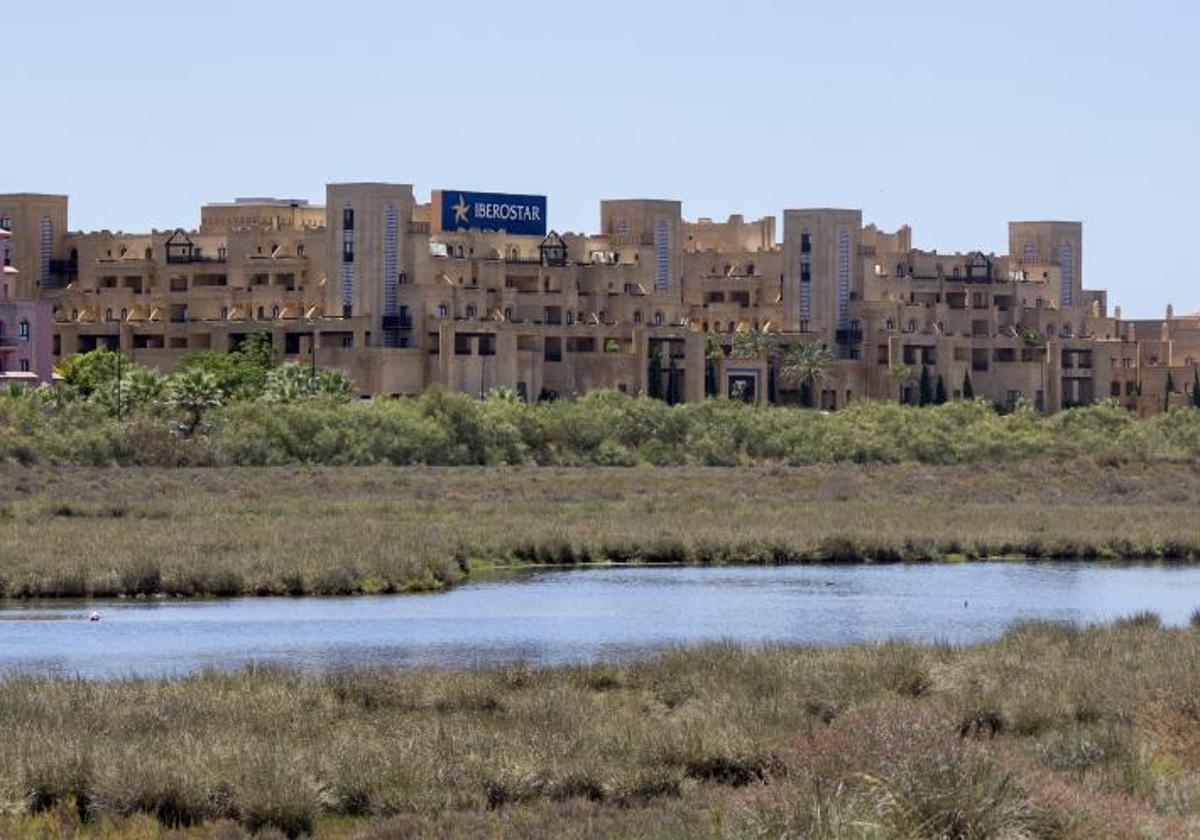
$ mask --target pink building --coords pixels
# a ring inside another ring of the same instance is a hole
[[[17,285],[18,272],[11,264],[11,231],[0,225],[0,321],[0,385],[16,382],[34,385],[52,382],[53,346],[52,308],[50,302],[20,297]]]

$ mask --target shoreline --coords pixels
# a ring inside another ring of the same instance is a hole
[[[1173,629],[1144,612],[1107,624],[1018,623],[996,640],[960,646],[892,641],[831,647],[706,645],[631,662],[549,667],[496,666],[476,669],[372,667],[319,675],[261,666],[180,677],[102,681],[11,675],[0,677],[0,709],[18,711],[0,748],[0,803],[0,835],[43,836],[55,830],[148,838],[242,836],[264,828],[325,838],[412,836],[497,836],[497,830],[545,837],[584,819],[590,837],[692,837],[719,823],[740,836],[770,827],[770,836],[814,836],[816,816],[834,813],[845,825],[896,825],[896,836],[928,836],[899,830],[914,811],[976,836],[1023,836],[1057,840],[1188,836],[1195,792],[1194,689],[1200,682],[1200,622]],[[903,808],[879,794],[879,784],[904,796]]]
[[[720,566],[998,562],[1123,562],[1188,564],[1200,561],[1200,470],[1193,464],[1112,467],[1079,461],[1064,469],[1024,463],[999,472],[963,467],[893,466],[631,470],[620,468],[302,468],[104,469],[0,468],[0,603],[73,598],[198,598],[439,593],[494,569],[575,568],[602,564]]]
[[[713,563],[697,562],[625,562],[609,560],[573,563],[527,563],[487,565],[472,569],[461,579],[438,587],[405,589],[393,591],[299,592],[186,593],[157,592],[84,595],[60,595],[0,596],[0,611],[31,607],[37,604],[57,605],[65,603],[95,604],[116,603],[165,603],[178,602],[197,603],[237,600],[335,598],[345,599],[436,596],[473,583],[488,582],[489,575],[517,575],[524,572],[577,571],[612,569],[660,569],[783,568],[791,566],[839,568],[873,566],[881,567],[986,564],[1071,564],[1119,567],[1191,567],[1200,563],[1200,548],[1184,556],[1156,554],[1111,556],[1092,553],[1071,555],[997,555],[974,557],[936,557],[901,559],[875,559],[868,557],[834,560],[818,557],[776,561],[732,560]]]

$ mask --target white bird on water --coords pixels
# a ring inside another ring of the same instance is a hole
[[[88,620],[92,622],[97,622],[101,620],[102,616],[101,611],[92,611],[89,615]]]

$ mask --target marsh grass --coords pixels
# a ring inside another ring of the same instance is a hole
[[[188,836],[239,837],[251,834],[404,837],[665,837],[1090,838],[1193,837],[1200,814],[1200,740],[1196,727],[1200,677],[1200,632],[1135,619],[1104,627],[1020,625],[994,643],[960,649],[893,642],[835,649],[710,647],[670,651],[648,661],[539,670],[520,666],[475,670],[364,670],[307,676],[268,666],[168,680],[93,682],[11,675],[0,681],[0,811],[0,836],[56,836],[55,832],[155,837],[172,828]]]
[[[0,468],[0,598],[375,594],[441,590],[487,568],[535,564],[640,563],[732,564],[949,562],[995,558],[1191,562],[1200,556],[1200,474],[1192,465],[1167,463],[1116,468],[1081,460],[1054,468],[1028,462],[1000,470],[966,466],[883,465],[744,468],[348,468],[314,467],[183,469]]]

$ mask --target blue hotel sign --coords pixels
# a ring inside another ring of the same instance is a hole
[[[505,231],[511,234],[545,236],[547,232],[546,216],[547,200],[545,196],[471,192],[447,189],[441,191],[442,204],[441,217],[443,231],[466,230]]]

